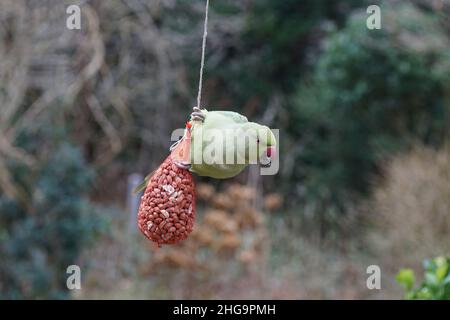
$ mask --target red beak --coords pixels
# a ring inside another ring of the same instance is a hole
[[[267,158],[268,157],[274,157],[276,153],[276,148],[273,146],[269,147],[268,147],[266,151]]]

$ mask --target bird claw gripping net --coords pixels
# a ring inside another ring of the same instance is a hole
[[[154,241],[159,247],[163,244],[175,244],[187,238],[193,229],[196,213],[195,183],[191,171],[181,168],[175,163],[182,160],[184,162],[189,156],[190,136],[188,128],[188,136],[184,137],[182,142],[178,145],[159,167],[151,177],[141,199],[138,215],[138,226],[142,233],[150,240]]]

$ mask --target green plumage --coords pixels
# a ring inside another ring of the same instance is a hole
[[[267,147],[275,146],[276,142],[273,134],[269,128],[247,120],[247,118],[235,112],[227,111],[208,111],[204,108],[202,112],[205,117],[204,121],[193,121],[191,141],[191,171],[201,176],[206,176],[218,179],[225,179],[238,175],[249,163],[256,163],[260,156],[266,151]],[[212,163],[204,157],[209,155],[223,161],[216,161]],[[230,139],[234,134],[235,140],[229,140],[225,141],[220,139]],[[235,159],[234,163],[229,163],[228,159]],[[237,164],[237,159],[243,160]],[[212,150],[219,151],[218,155]]]
[[[233,177],[240,173],[249,163],[257,163],[258,160],[268,147],[276,146],[276,140],[271,130],[267,127],[253,122],[249,122],[246,117],[235,112],[227,111],[208,111],[202,108],[202,112],[205,118],[204,121],[192,121],[190,156],[191,168],[189,170],[201,176],[206,176],[218,179],[224,179]],[[222,161],[218,163],[207,163],[202,155],[213,149],[220,150]],[[151,172],[141,184],[134,189],[134,192],[139,192],[145,189],[151,177],[154,172]],[[227,144],[211,138],[218,137],[229,138],[234,135],[237,141],[231,141],[232,143]],[[235,159],[234,163],[226,163],[225,159]],[[255,148],[253,153],[251,152],[251,145]],[[248,143],[239,143],[246,139]],[[242,160],[241,163],[237,163],[238,158]],[[216,149],[218,143],[220,147]]]

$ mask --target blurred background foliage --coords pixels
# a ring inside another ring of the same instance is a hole
[[[172,129],[182,127],[195,101],[205,1],[168,0],[162,1],[123,0],[105,1],[8,0],[0,2],[0,298],[399,298],[401,290],[394,280],[400,266],[419,270],[422,259],[449,254],[450,202],[449,120],[450,96],[450,1],[285,0],[211,0],[203,99],[206,109],[237,111],[258,122],[280,129],[280,172],[275,176],[258,176],[258,169],[251,167],[230,182],[198,178],[199,211],[195,233],[182,245],[155,250],[135,229],[132,212],[127,209],[127,177],[133,173],[147,174],[167,156]],[[370,264],[379,264],[383,271],[383,290],[375,292],[365,289],[366,268]],[[66,267],[74,263],[83,269],[82,291],[69,292],[66,288]],[[82,13],[82,30],[65,29],[67,5],[79,3]],[[382,30],[368,30],[366,24],[368,4],[381,5]]]
[[[298,158],[294,176],[305,183],[305,201],[316,200],[340,213],[345,211],[345,203],[350,196],[367,194],[370,188],[370,178],[377,171],[381,160],[418,142],[438,146],[443,143],[448,135],[449,111],[449,72],[450,60],[448,35],[440,28],[435,16],[421,11],[410,5],[398,4],[393,11],[387,9],[383,16],[383,29],[374,31],[362,28],[367,18],[366,14],[356,14],[349,19],[346,27],[332,34],[325,40],[324,49],[311,74],[301,85],[292,102],[292,114],[296,116],[296,130],[302,140],[304,150]]]
[[[416,288],[414,288],[415,284],[415,275],[413,270],[409,269],[401,269],[396,278],[399,283],[403,285],[406,291],[405,298],[411,300],[427,300],[431,299],[436,300],[450,300],[450,286],[449,259],[441,256],[430,260],[425,260],[424,263],[425,274],[423,283]]]

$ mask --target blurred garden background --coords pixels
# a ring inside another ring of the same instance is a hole
[[[125,299],[240,299],[403,299],[404,291],[395,278],[401,267],[413,268],[418,282],[422,281],[422,260],[450,254],[450,0],[375,1],[355,0],[211,0],[202,103],[209,110],[236,110],[252,120],[280,130],[280,172],[274,176],[260,176],[258,168],[251,166],[234,179],[221,181],[196,177],[198,201],[197,222],[192,236],[180,245],[157,248],[137,231],[130,208],[128,180],[132,174],[147,175],[168,155],[172,130],[184,126],[196,99],[205,3],[199,0],[114,0],[108,1],[6,0],[0,2],[0,298]],[[82,269],[82,290],[69,291],[66,286],[66,267],[75,264]],[[81,30],[66,29],[67,5],[78,4],[81,9]],[[368,30],[366,7],[374,3],[381,7],[381,30]],[[381,290],[369,290],[366,286],[368,265],[381,267]],[[448,268],[435,279],[435,285],[449,273]],[[450,293],[450,275],[442,283]]]

